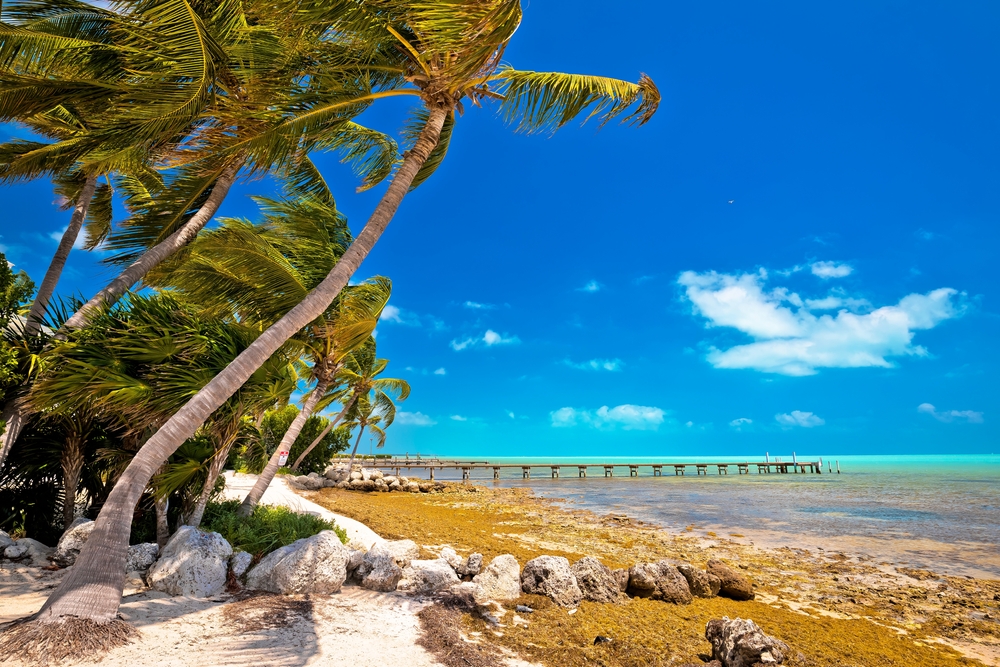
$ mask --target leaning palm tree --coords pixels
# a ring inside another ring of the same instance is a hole
[[[366,2],[317,2],[311,9],[305,0],[293,4],[302,15],[312,10],[319,20],[337,24],[328,39],[373,43],[390,34],[409,59],[401,69],[410,85],[391,91],[393,95],[412,95],[422,103],[415,138],[368,222],[327,277],[297,305],[267,330],[157,431],[140,450],[105,503],[92,533],[72,570],[51,595],[32,624],[23,624],[0,640],[0,646],[15,642],[20,652],[66,635],[68,619],[114,645],[128,632],[116,619],[124,578],[122,565],[127,551],[129,517],[147,483],[159,466],[282,345],[327,309],[348,282],[391,221],[407,192],[429,175],[442,159],[463,99],[476,106],[494,100],[505,117],[524,131],[555,130],[588,110],[605,122],[620,116],[639,124],[649,121],[658,106],[659,95],[651,80],[643,76],[638,84],[600,77],[518,71],[502,66],[501,56],[521,19],[519,0],[370,0]],[[299,115],[293,122],[273,128],[275,134],[295,131],[321,121],[343,108],[343,100]],[[255,150],[269,139],[266,133],[255,142],[233,144],[233,150]],[[358,103],[375,99],[370,94],[358,98]]]
[[[363,396],[355,403],[346,427],[351,430],[357,429],[357,436],[353,447],[348,470],[353,469],[353,462],[364,432],[367,430],[377,441],[376,447],[381,449],[385,445],[386,435],[385,429],[391,424],[392,420],[375,401],[368,396]]]
[[[395,402],[404,400],[408,397],[410,390],[409,384],[404,380],[386,377],[380,377],[387,367],[388,359],[377,359],[375,338],[371,338],[351,355],[341,373],[341,381],[345,388],[343,406],[341,410],[311,444],[304,450],[293,464],[292,469],[296,471],[306,457],[340,421],[350,413],[359,398],[364,397],[381,410],[386,427],[391,424],[395,416]],[[349,466],[353,465],[354,456],[358,448],[355,444]]]

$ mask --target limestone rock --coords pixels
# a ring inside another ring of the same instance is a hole
[[[32,566],[37,567],[46,567],[50,565],[49,559],[54,553],[54,549],[36,540],[29,538],[22,538],[15,544],[27,548],[22,557]]]
[[[395,591],[403,573],[396,561],[390,554],[383,552],[372,553],[374,549],[366,554],[358,571],[361,576],[361,586],[370,590],[388,592]]]
[[[303,490],[317,490],[323,488],[327,480],[319,476],[312,472],[309,476],[287,476],[286,481],[291,487]]]
[[[706,627],[706,638],[711,644],[713,649],[712,658],[720,661],[723,667],[753,667],[759,665],[778,665],[782,664],[789,649],[788,645],[781,641],[764,633],[752,620],[738,618],[731,620],[726,616],[721,619],[709,621]]]
[[[677,568],[687,581],[691,592],[696,597],[709,598],[716,597],[719,593],[721,581],[716,575],[700,570],[689,564],[685,563],[677,566]]]
[[[364,479],[362,473],[359,471],[352,471],[349,476],[349,481],[353,482],[354,481],[360,481]]]
[[[473,582],[479,585],[482,592],[482,597],[486,600],[506,601],[515,600],[521,596],[521,582],[519,576],[519,564],[513,555],[505,554],[496,557],[477,575],[473,578]]]
[[[201,598],[211,597],[222,592],[226,584],[229,558],[232,554],[232,547],[220,534],[212,532],[207,533],[190,526],[183,526],[174,533],[163,550],[161,556],[148,571],[147,580],[151,588],[173,595]]]
[[[419,546],[411,540],[388,540],[374,544],[368,553],[374,556],[378,554],[387,554],[392,556],[398,566],[402,568],[407,567],[412,560],[419,558],[420,554]]]
[[[92,520],[81,517],[73,521],[61,537],[50,560],[61,567],[68,567],[73,564],[94,528],[95,524]]]
[[[392,485],[394,482],[398,482],[398,477],[391,475],[386,475],[382,477],[382,481],[388,485]]]
[[[719,592],[720,596],[742,601],[753,600],[755,596],[751,580],[719,560],[714,559],[708,561],[706,570],[720,579],[720,587]]]
[[[341,481],[336,484],[336,488],[344,489],[351,488],[351,483],[350,483],[346,481]]]
[[[229,567],[232,574],[238,578],[243,576],[248,570],[254,557],[249,553],[245,551],[237,551],[231,556]]]
[[[584,599],[592,602],[609,603],[621,601],[621,593],[618,582],[612,571],[595,557],[589,556],[579,560],[571,566],[571,570],[576,580]]]
[[[366,553],[366,551],[359,549],[351,549],[347,564],[347,569],[349,574],[358,569],[361,564]]]
[[[405,486],[405,491],[413,493],[420,493],[420,487],[418,483],[410,481]]]
[[[6,547],[4,550],[4,556],[9,559],[14,560],[23,558],[28,552],[28,544],[21,544],[22,540],[19,540]]]
[[[459,579],[451,565],[444,558],[434,560],[413,560],[408,567],[403,570],[405,585],[401,581],[399,589],[417,593],[429,593],[445,589],[460,583]]]
[[[123,596],[132,595],[145,592],[148,588],[144,579],[144,572],[140,571],[128,571],[126,573],[123,591]]]
[[[612,573],[617,583],[620,592],[625,593],[628,587],[629,579],[629,570],[625,568],[620,568],[612,571]]]
[[[637,597],[644,597],[662,600],[678,604],[688,604],[693,600],[687,581],[679,571],[673,565],[666,561],[660,561],[656,563],[638,563],[629,570],[628,594]]]
[[[331,465],[324,472],[324,477],[334,482],[349,481],[350,474],[346,466],[347,465]]]
[[[160,550],[158,544],[154,543],[141,543],[134,545],[130,545],[128,549],[125,566],[126,572],[144,572],[148,570],[156,560]]]
[[[0,554],[2,554],[6,547],[14,545],[14,540],[4,531],[0,530]]]
[[[545,595],[561,606],[569,607],[578,605],[583,597],[575,577],[566,558],[553,556],[541,556],[528,561],[521,572],[521,587],[524,592]]]
[[[440,552],[439,557],[448,562],[451,567],[457,571],[459,567],[461,567],[463,560],[452,547],[446,545]]]
[[[300,539],[265,556],[247,575],[247,588],[285,594],[303,594],[308,593],[329,594],[339,591],[347,576],[347,566],[351,551],[341,543],[339,537],[332,531],[323,531],[311,537]]]
[[[456,570],[460,576],[475,576],[481,572],[483,565],[483,555],[479,553],[473,553],[464,561],[460,563]]]
[[[484,590],[479,584],[472,582],[463,582],[452,587],[449,591],[460,600],[466,608],[473,608],[481,604],[485,604],[489,599]]]

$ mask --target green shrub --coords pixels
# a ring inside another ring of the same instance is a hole
[[[234,550],[243,550],[249,552],[257,559],[296,540],[309,537],[325,530],[334,530],[343,544],[348,541],[346,531],[333,523],[311,514],[300,514],[281,506],[258,505],[250,517],[238,517],[237,512],[241,502],[237,500],[209,503],[202,522],[201,529],[220,533],[232,546]]]

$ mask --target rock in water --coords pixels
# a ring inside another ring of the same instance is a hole
[[[575,578],[585,600],[603,603],[619,602],[622,598],[619,585],[612,571],[595,557],[587,556],[572,565],[571,570]]]
[[[130,545],[128,549],[125,568],[127,573],[132,572],[144,572],[150,568],[156,560],[159,553],[159,546],[155,543],[142,543],[134,545]]]
[[[399,589],[417,593],[428,593],[446,589],[461,582],[459,578],[450,564],[444,558],[435,560],[413,560],[408,567],[403,570],[403,576],[407,585],[404,589],[401,584]]]
[[[207,533],[190,526],[183,526],[174,533],[163,550],[160,559],[148,570],[147,581],[151,588],[173,595],[201,598],[211,597],[222,592],[226,583],[229,558],[232,554],[232,547],[220,534],[212,532]]]
[[[80,551],[87,540],[95,525],[92,520],[80,517],[73,521],[61,537],[50,560],[61,567],[68,567],[74,563]]]
[[[374,549],[366,554],[361,565],[358,569],[359,573],[363,572],[361,579],[361,586],[366,589],[385,592],[395,591],[402,576],[403,572],[393,557],[386,553],[373,553]]]
[[[637,597],[647,597],[677,604],[689,604],[692,600],[692,595],[686,580],[676,567],[666,561],[660,561],[656,563],[638,563],[629,570],[628,594]]]
[[[541,556],[528,561],[521,573],[521,587],[524,592],[545,595],[549,597],[560,606],[568,607],[577,606],[583,598],[581,590],[566,558],[553,556]]]
[[[742,601],[753,600],[755,596],[752,584],[748,578],[719,560],[708,560],[707,569],[708,573],[714,575],[720,579],[719,595],[725,597]]]
[[[518,562],[513,555],[505,554],[496,557],[477,575],[473,578],[473,582],[479,585],[482,590],[482,595],[485,600],[506,601],[516,600],[521,594],[521,582],[519,576],[520,570]]]
[[[350,550],[341,543],[338,536],[332,531],[323,531],[313,536],[298,540],[267,555],[247,575],[247,588],[285,594],[303,594],[308,593],[329,594],[339,591],[347,576],[347,564],[350,558]]]
[[[230,559],[230,572],[237,578],[242,577],[248,570],[253,559],[253,556],[249,553],[245,551],[236,551]]]
[[[718,596],[721,584],[721,580],[715,575],[705,571],[699,570],[689,564],[685,563],[678,566],[677,568],[687,581],[691,592],[695,597],[709,598]]]
[[[757,665],[781,665],[790,648],[785,643],[764,633],[752,620],[738,618],[731,620],[726,616],[721,619],[709,621],[706,627],[706,638],[713,647],[713,658],[719,660],[723,667],[753,667]]]

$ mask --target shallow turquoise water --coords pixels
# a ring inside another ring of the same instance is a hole
[[[772,546],[788,545],[870,555],[877,561],[982,577],[1000,578],[1000,456],[846,456],[824,458],[824,474],[751,475],[721,475],[695,476],[693,468],[682,478],[665,469],[663,477],[653,477],[647,467],[639,478],[629,478],[627,469],[619,469],[614,478],[604,478],[602,469],[592,468],[587,479],[578,479],[575,469],[563,469],[561,479],[550,479],[548,469],[536,469],[531,480],[522,480],[520,470],[504,471],[502,486],[528,486],[541,496],[563,499],[568,506],[604,513],[624,514],[677,531],[693,525],[701,535],[711,531],[723,537],[735,532],[758,544]],[[550,458],[488,459],[492,463],[584,463],[588,464],[654,461],[649,458]],[[763,457],[698,457],[697,462],[759,460]],[[828,474],[827,463],[839,460],[842,474]],[[492,472],[479,470],[472,478],[491,481]],[[697,459],[672,457],[662,462],[685,462]],[[799,456],[798,460],[816,460],[818,456]],[[454,457],[482,461],[481,457]]]

